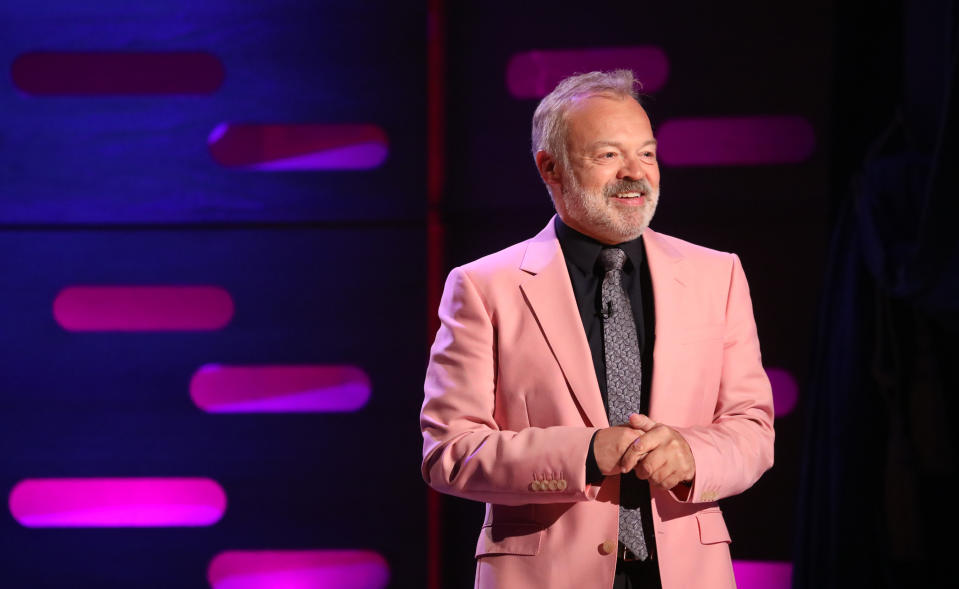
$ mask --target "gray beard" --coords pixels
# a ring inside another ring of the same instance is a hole
[[[567,200],[567,211],[574,209],[578,219],[600,236],[615,243],[630,241],[639,237],[648,226],[655,212],[659,194],[657,189],[655,193],[646,179],[636,180],[621,180],[604,188],[600,199],[587,192],[576,180],[570,172],[564,175],[564,186],[569,186],[568,190],[564,189],[564,195]],[[628,223],[614,217],[603,204],[615,195],[623,192],[642,192],[647,202],[641,209],[641,219],[636,223]]]

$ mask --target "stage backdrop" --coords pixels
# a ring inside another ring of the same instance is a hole
[[[607,10],[570,2],[529,8],[519,3],[386,2],[84,1],[42,0],[0,6],[0,61],[8,69],[0,94],[0,266],[5,279],[0,318],[0,481],[8,505],[0,520],[0,587],[332,587],[362,589],[470,586],[482,505],[446,498],[430,509],[419,471],[421,440],[416,426],[436,287],[444,270],[526,238],[544,226],[552,211],[529,154],[529,121],[537,102],[560,77],[579,71],[625,67],[637,71],[660,144],[663,193],[653,228],[705,245],[740,254],[751,285],[764,356],[777,402],[777,464],[749,494],[724,501],[740,587],[788,588],[803,390],[823,253],[827,171],[826,102],[831,54],[829,2],[783,7],[753,0],[735,5],[636,3]],[[445,149],[428,143],[428,121],[444,123]],[[428,78],[445,102],[446,112],[427,109]]]
[[[418,470],[421,443],[416,429],[425,347],[425,6],[379,1],[353,3],[148,0],[144,2],[6,2],[0,10],[0,58],[6,74],[0,88],[0,264],[4,281],[0,320],[0,485],[8,502],[0,521],[0,587],[242,587],[257,586],[420,587],[426,585],[425,492]]]

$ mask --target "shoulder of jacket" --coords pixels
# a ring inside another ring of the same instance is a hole
[[[733,253],[710,248],[696,244],[667,234],[651,231],[651,237],[689,259],[706,263],[731,263],[735,255]]]
[[[519,270],[530,240],[526,240],[462,265],[457,268],[468,275],[471,280],[488,281],[503,275],[526,274]]]

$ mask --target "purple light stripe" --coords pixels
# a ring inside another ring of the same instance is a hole
[[[191,379],[190,392],[193,403],[208,413],[268,413],[291,412],[352,412],[363,408],[370,398],[371,388],[369,377],[359,368],[351,366],[298,365],[290,366],[229,366],[212,364],[202,366]]]
[[[673,119],[666,121],[657,131],[660,161],[666,165],[687,166],[761,165],[796,163],[804,161],[811,156],[815,147],[815,137],[812,127],[805,118],[798,116],[750,116],[746,117]]]
[[[797,381],[789,371],[779,368],[766,368],[766,372],[772,388],[774,402],[775,416],[780,417],[790,414],[795,408],[797,404],[799,392]]]
[[[67,331],[204,331],[221,329],[228,324],[234,314],[234,304],[228,292],[221,287],[211,286],[71,286],[62,290],[55,299],[52,311],[57,322]]]
[[[160,95],[211,94],[221,86],[225,77],[224,64],[215,56],[206,52],[123,52],[119,51],[73,52],[40,51],[20,54],[11,64],[11,76],[16,88],[29,95],[42,96],[86,95]]]
[[[211,155],[216,162],[225,167],[267,171],[323,170],[362,170],[376,168],[384,162],[388,154],[388,142],[386,134],[379,126],[368,124],[278,124],[222,123],[209,134],[208,145]]]
[[[9,508],[14,518],[24,527],[188,527],[212,525],[221,519],[226,509],[226,495],[218,483],[208,478],[65,478],[61,479],[28,479],[18,482],[9,495]]]
[[[238,550],[222,552],[214,557],[208,568],[208,581],[214,589],[263,589],[272,588],[295,589],[382,589],[389,582],[389,568],[385,559],[376,552],[365,550],[265,550],[261,551]]]
[[[630,69],[642,83],[642,90],[647,93],[655,92],[663,86],[668,76],[668,61],[662,49],[654,46],[637,47],[595,48],[552,50],[534,50],[513,55],[507,64],[506,79],[507,87],[513,96],[520,99],[541,98],[550,92],[559,81],[573,74],[597,70]]]
[[[736,584],[739,589],[791,589],[792,566],[791,562],[765,561],[756,561],[734,560],[733,565]]]

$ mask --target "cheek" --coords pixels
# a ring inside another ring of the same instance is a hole
[[[583,171],[579,173],[577,179],[580,185],[586,190],[591,191],[602,190],[608,184],[616,180],[615,176],[615,172],[611,173],[606,169],[594,167]]]
[[[651,185],[655,188],[659,188],[660,176],[660,172],[658,166],[651,166],[647,173],[647,178]]]

